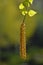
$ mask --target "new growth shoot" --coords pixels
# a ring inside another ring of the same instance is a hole
[[[25,22],[24,24],[25,20],[27,14],[28,15],[31,17],[35,15],[36,13],[37,15],[37,12],[31,9],[29,11],[29,9],[31,6],[33,2],[33,0],[25,0],[24,2],[20,3],[19,8],[21,12],[21,13],[24,17],[23,21],[21,25],[20,32],[20,55],[22,59],[26,59],[26,40],[25,27]]]
[[[19,8],[21,11],[21,13],[23,16],[28,15],[31,17],[35,15],[36,13],[37,15],[37,12],[31,9],[29,11],[29,9],[31,6],[33,2],[33,0],[25,0],[24,2],[20,3]]]

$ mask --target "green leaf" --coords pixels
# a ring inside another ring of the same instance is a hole
[[[19,9],[24,9],[25,8],[22,2],[19,6]]]
[[[22,15],[24,15],[24,17],[27,13],[27,11],[22,11]]]
[[[31,17],[35,15],[36,13],[37,15],[37,12],[33,10],[30,10],[28,13],[29,16]]]
[[[29,0],[29,1],[32,5],[33,1],[33,0]]]
[[[23,2],[24,6],[29,7],[30,7],[30,6],[29,2],[25,1]]]

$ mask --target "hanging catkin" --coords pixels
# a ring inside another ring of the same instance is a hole
[[[21,25],[20,32],[20,55],[22,59],[26,59],[26,39],[25,28],[25,24],[24,21]]]

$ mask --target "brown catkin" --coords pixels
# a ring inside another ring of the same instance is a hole
[[[20,32],[20,57],[25,60],[26,58],[26,39],[25,28],[25,24],[24,21],[21,25]]]

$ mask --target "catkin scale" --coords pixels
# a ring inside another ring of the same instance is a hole
[[[22,59],[26,59],[26,39],[25,28],[25,24],[24,21],[21,25],[20,30],[20,56]]]

